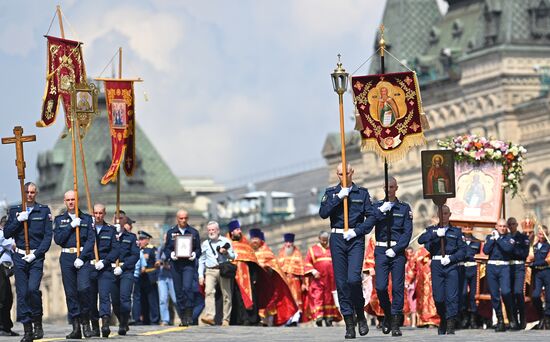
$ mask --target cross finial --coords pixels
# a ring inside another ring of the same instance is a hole
[[[2,144],[12,144],[12,143],[16,145],[16,159],[15,163],[17,167],[18,177],[20,179],[25,179],[25,167],[26,165],[24,160],[23,147],[24,142],[36,141],[36,136],[34,135],[27,136],[23,136],[23,129],[20,125],[13,128],[14,137],[8,137],[2,138]]]

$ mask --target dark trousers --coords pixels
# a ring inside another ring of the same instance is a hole
[[[533,272],[532,278],[534,278],[534,287],[532,295],[533,302],[539,314],[542,315],[543,308],[541,298],[541,294],[543,287],[545,290],[545,303],[544,316],[550,316],[550,269],[536,270],[536,268]]]
[[[194,276],[197,271],[194,262],[178,261],[172,261],[170,270],[172,275],[177,304],[177,310],[181,316],[185,309],[192,309],[194,306],[194,297],[195,291],[193,288],[193,284]]]
[[[446,266],[441,265],[440,260],[432,260],[431,264],[432,278],[432,286],[433,298],[436,305],[437,312],[440,317],[447,319],[452,318],[457,316],[459,307],[459,283],[458,266],[455,264],[450,264]]]
[[[13,323],[11,319],[11,311],[13,303],[13,294],[12,294],[10,278],[6,275],[5,271],[5,267],[0,262],[0,330],[6,331],[10,331],[13,326]]]
[[[143,324],[158,324],[160,320],[160,310],[159,303],[158,288],[156,282],[152,282],[150,277],[146,274],[142,274],[140,279],[141,291],[141,312],[143,316]]]
[[[137,277],[133,276],[133,284],[134,284],[133,288],[132,309],[132,317],[135,322],[142,322],[141,313],[141,277]]]
[[[22,259],[23,255],[14,252],[13,257],[16,293],[17,297],[17,320],[23,324],[32,322],[32,317],[42,317],[43,313],[42,300],[42,295],[40,289],[40,285],[43,273],[44,258],[36,259],[30,264]]]
[[[106,265],[102,270],[98,271],[94,268],[91,272],[90,277],[91,290],[90,288],[91,298],[91,303],[90,316],[92,320],[97,320],[101,317],[106,316],[111,316],[111,292],[115,279],[112,269],[110,265]],[[98,295],[99,297],[99,311],[98,308]]]
[[[365,245],[365,240],[364,236],[354,238],[349,241],[344,240],[342,234],[332,233],[330,237],[330,248],[332,256],[334,274],[337,290],[341,314],[345,316],[353,315],[355,310],[357,312],[364,310],[364,299],[362,291],[362,281],[361,276],[364,257]]]
[[[390,258],[385,255],[386,248],[382,247],[375,247],[375,270],[376,278],[375,287],[382,309],[386,315],[390,314],[394,315],[403,313],[404,299],[404,290],[405,268],[406,258],[403,252],[398,254],[393,258]],[[392,283],[392,301],[390,302],[388,291],[388,283],[389,273],[391,273]]]
[[[495,265],[487,264],[487,280],[491,297],[491,304],[497,315],[502,315],[501,300],[501,295],[506,307],[510,305],[512,301],[512,294],[510,284],[510,265]]]
[[[113,311],[116,316],[120,321],[120,314],[125,313],[129,314],[131,312],[132,304],[131,298],[132,294],[132,290],[134,285],[134,281],[133,270],[125,270],[120,276],[116,276],[112,284],[111,291],[111,296]]]
[[[88,315],[90,311],[91,298],[90,291],[90,263],[86,262],[79,270],[74,267],[74,262],[76,258],[76,253],[63,253],[62,251],[60,259],[61,272],[69,318],[84,317]]]
[[[464,311],[477,312],[477,306],[475,298],[477,286],[477,265],[475,266],[464,267],[464,280],[462,283],[463,287],[462,290],[462,308]]]
[[[512,294],[512,300],[514,313],[517,317],[518,313],[522,317],[524,317],[525,309],[524,285],[525,281],[525,264],[514,265],[510,265],[510,275]]]

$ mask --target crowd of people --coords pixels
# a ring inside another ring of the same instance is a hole
[[[17,320],[23,324],[24,334],[21,342],[44,338],[42,303],[40,288],[45,256],[53,240],[61,249],[59,260],[71,331],[66,338],[109,337],[114,315],[118,322],[118,334],[124,336],[133,324],[187,325],[212,325],[295,326],[306,321],[322,328],[344,319],[347,338],[368,334],[370,325],[375,324],[386,334],[402,336],[401,326],[436,326],[438,334],[454,334],[455,329],[466,328],[492,327],[497,331],[526,329],[527,322],[539,320],[538,329],[550,328],[550,250],[546,227],[541,227],[535,236],[532,231],[519,232],[516,218],[498,220],[494,230],[482,241],[474,236],[471,227],[454,227],[450,222],[451,212],[447,206],[442,206],[437,220],[418,237],[418,243],[423,246],[415,251],[411,248],[413,215],[410,205],[397,199],[398,184],[396,178],[389,177],[387,197],[384,201],[371,202],[368,190],[352,182],[353,170],[349,165],[344,173],[341,164],[336,171],[341,183],[327,189],[322,199],[319,213],[322,218],[330,218],[330,231],[321,231],[315,244],[303,255],[294,243],[294,233],[284,233],[282,248],[276,253],[269,247],[262,229],[254,228],[244,232],[238,220],[233,220],[224,228],[216,220],[206,223],[206,238],[201,240],[199,231],[190,225],[188,211],[181,209],[175,215],[176,224],[167,231],[158,247],[153,244],[151,235],[144,231],[132,232],[134,221],[122,211],[113,217],[113,224],[106,223],[106,210],[103,204],[94,205],[92,215],[75,211],[75,192],[67,191],[64,196],[65,211],[54,218],[48,207],[35,201],[39,189],[33,182],[25,185],[26,205],[11,207],[0,231],[0,336],[16,336],[10,316],[12,305],[10,278],[14,273],[17,298]],[[483,301],[478,295],[486,289],[478,282],[482,277],[491,301]],[[348,230],[344,223],[344,201],[349,201]],[[532,290],[526,304],[524,290],[527,282]],[[351,186],[341,187],[343,176]]]

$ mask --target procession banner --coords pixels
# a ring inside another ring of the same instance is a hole
[[[115,179],[122,160],[126,154],[126,159],[124,165],[124,169],[127,175],[132,175],[134,168],[135,153],[134,142],[134,98],[133,81],[112,79],[104,81],[107,111],[109,122],[112,147],[112,158],[111,165],[101,180],[101,184],[106,184]],[[131,149],[127,148],[131,145]]]
[[[59,106],[59,100],[62,100],[65,113],[66,126],[71,129],[71,112],[72,108],[70,88],[75,84],[84,83],[86,80],[86,75],[81,46],[81,42],[64,39],[50,36],[46,36],[47,40],[47,72],[45,93],[43,99],[41,116],[41,120],[36,122],[36,127],[47,127],[51,125],[55,122]]]
[[[362,150],[373,151],[390,163],[395,162],[403,158],[409,149],[414,146],[425,144],[425,140],[421,120],[422,107],[418,82],[414,72],[395,73],[352,77],[351,81],[355,104],[359,114],[357,125],[362,137]]]

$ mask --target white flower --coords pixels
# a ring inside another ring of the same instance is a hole
[[[510,180],[514,180],[515,179],[515,175],[512,173],[508,175],[508,179]]]

